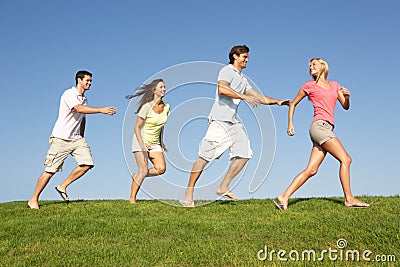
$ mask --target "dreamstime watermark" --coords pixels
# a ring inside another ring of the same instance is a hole
[[[169,151],[164,154],[167,165],[166,173],[155,178],[146,178],[140,189],[153,199],[163,200],[182,199],[194,161],[198,158],[197,152],[199,144],[207,129],[207,119],[212,106],[215,100],[218,73],[224,65],[219,63],[211,62],[197,61],[179,64],[164,69],[148,78],[143,84],[149,83],[155,79],[162,78],[166,85],[166,93],[164,99],[171,106],[169,118],[164,128],[163,140]],[[275,153],[276,135],[274,120],[269,106],[262,105],[254,109],[243,100],[237,115],[247,133],[252,145],[253,157],[231,184],[232,190],[241,182],[241,189],[246,185],[248,193],[254,193],[264,182],[271,168]],[[207,166],[195,188],[195,198],[212,200],[216,198],[215,192],[219,184],[228,170],[230,162],[224,159],[210,162]],[[126,163],[131,173],[137,172],[137,168],[135,158],[132,152],[132,138],[134,134],[134,126],[136,118],[137,99],[133,99],[129,103],[125,113],[122,135],[123,150]],[[252,87],[261,93],[254,81],[247,77]],[[169,200],[165,203],[173,204]]]
[[[278,250],[274,249],[270,249],[266,244],[263,249],[262,249],[257,252],[257,256],[258,260],[263,261],[273,261],[277,260],[282,261],[322,261],[326,260],[335,261],[352,261],[357,262],[361,261],[372,262],[396,262],[396,256],[393,254],[385,255],[387,254],[378,254],[374,255],[373,251],[367,250],[363,250],[363,251],[347,249],[348,244],[346,240],[341,238],[336,243],[336,248],[332,248],[330,247],[319,252],[313,249],[305,250],[299,252],[298,250],[292,250],[288,251],[280,249]]]

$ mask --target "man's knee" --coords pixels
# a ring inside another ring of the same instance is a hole
[[[50,179],[54,176],[55,172],[44,171],[41,176],[42,177],[47,178],[45,179]]]
[[[82,171],[86,172],[93,168],[95,166],[93,165],[79,165],[79,166]]]

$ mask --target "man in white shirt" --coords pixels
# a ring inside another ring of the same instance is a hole
[[[229,190],[229,185],[235,176],[240,172],[247,162],[252,156],[252,151],[250,147],[250,142],[244,130],[242,125],[236,116],[238,105],[242,99],[256,107],[260,104],[271,105],[276,104],[280,106],[289,104],[290,100],[277,100],[264,95],[258,92],[251,87],[246,78],[242,73],[242,69],[247,67],[249,48],[245,45],[240,46],[234,46],[229,53],[230,64],[222,68],[218,77],[218,85],[216,95],[216,99],[209,115],[209,128],[199,147],[199,157],[195,162],[192,168],[187,188],[184,194],[184,199],[179,202],[186,207],[194,207],[193,195],[194,187],[204,168],[208,162],[219,158],[229,147],[230,153],[231,164],[228,171],[217,190],[217,194],[228,199],[236,201],[237,197]]]
[[[67,203],[69,199],[65,189],[73,182],[78,179],[94,166],[94,164],[90,149],[86,142],[84,135],[86,119],[85,114],[91,114],[100,113],[112,116],[116,113],[116,109],[110,106],[101,108],[87,106],[87,98],[84,95],[85,91],[90,89],[92,80],[92,73],[82,70],[77,72],[75,76],[76,86],[66,90],[63,94],[60,101],[59,115],[49,140],[50,148],[47,154],[44,164],[46,169],[39,178],[33,195],[28,202],[28,207],[32,209],[39,209],[38,200],[41,193],[53,175],[57,172],[61,172],[63,163],[70,153],[79,164],[64,181],[58,186],[54,188]]]

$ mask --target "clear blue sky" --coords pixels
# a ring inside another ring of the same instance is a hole
[[[131,181],[129,168],[134,168],[134,162],[127,143],[134,121],[134,104],[123,98],[138,86],[161,72],[170,91],[165,98],[176,111],[167,123],[166,139],[170,148],[167,171],[163,177],[145,180],[143,188],[157,198],[180,199],[189,176],[186,169],[197,156],[197,147],[207,128],[204,117],[209,113],[208,100],[215,95],[215,81],[196,83],[194,76],[191,83],[174,87],[173,77],[163,71],[186,62],[214,62],[210,65],[227,63],[229,50],[233,45],[246,44],[251,48],[249,64],[244,72],[264,94],[277,98],[293,98],[303,83],[308,80],[308,60],[313,57],[324,57],[330,65],[329,79],[336,80],[351,90],[351,108],[347,112],[337,106],[335,132],[353,158],[351,182],[353,193],[357,195],[398,195],[400,186],[399,172],[398,111],[399,88],[396,78],[400,70],[399,1],[393,1],[269,1],[172,1],[35,1],[5,0],[0,2],[0,48],[1,105],[4,116],[1,131],[0,202],[26,200],[30,198],[38,177],[43,172],[43,163],[48,147],[48,139],[58,114],[59,98],[64,90],[74,85],[74,76],[77,70],[86,69],[94,73],[92,89],[86,93],[91,106],[114,105],[118,110],[117,116],[87,115],[86,138],[92,149],[96,166],[81,179],[70,186],[67,191],[72,199],[128,199]],[[286,136],[287,108],[262,106],[254,110],[242,103],[239,112],[249,134],[255,155],[233,189],[240,198],[270,198],[276,196],[286,188],[296,174],[306,166],[311,148],[308,130],[313,115],[310,101],[303,100],[297,108],[295,116],[296,136]],[[317,175],[296,193],[293,197],[343,196],[338,176],[339,163],[329,155]],[[199,182],[200,188],[195,198],[215,199],[215,190],[229,162],[226,155],[204,172]],[[55,175],[41,195],[41,199],[60,199],[54,189],[69,173],[76,164],[70,157],[64,165],[64,171]],[[180,120],[198,106],[205,107],[193,113],[200,118],[178,125]],[[250,192],[248,187],[253,179],[261,183],[257,190]],[[185,167],[175,166],[181,155],[187,160]],[[262,134],[257,127],[260,123],[270,129]],[[182,71],[174,74],[184,80],[186,73]],[[141,190],[139,198],[151,198]],[[180,129],[179,135],[172,135],[176,126]],[[256,117],[266,121],[254,123]],[[190,99],[197,99],[195,104],[191,105]],[[262,149],[268,150],[265,155],[261,156]]]

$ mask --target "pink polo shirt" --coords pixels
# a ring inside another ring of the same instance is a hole
[[[80,129],[83,118],[85,118],[85,114],[80,113],[73,109],[77,104],[87,105],[87,101],[86,97],[80,94],[75,86],[71,88],[66,90],[61,97],[59,111],[59,115],[57,120],[54,126],[51,136],[59,138],[66,140],[72,140],[82,138],[80,133]]]
[[[314,118],[312,122],[319,120],[324,120],[329,122],[334,126],[334,111],[337,99],[338,99],[338,92],[341,87],[336,81],[328,81],[330,85],[330,89],[325,89],[317,85],[315,81],[309,81],[302,86],[302,90],[307,94],[309,99],[312,103],[314,107]]]

